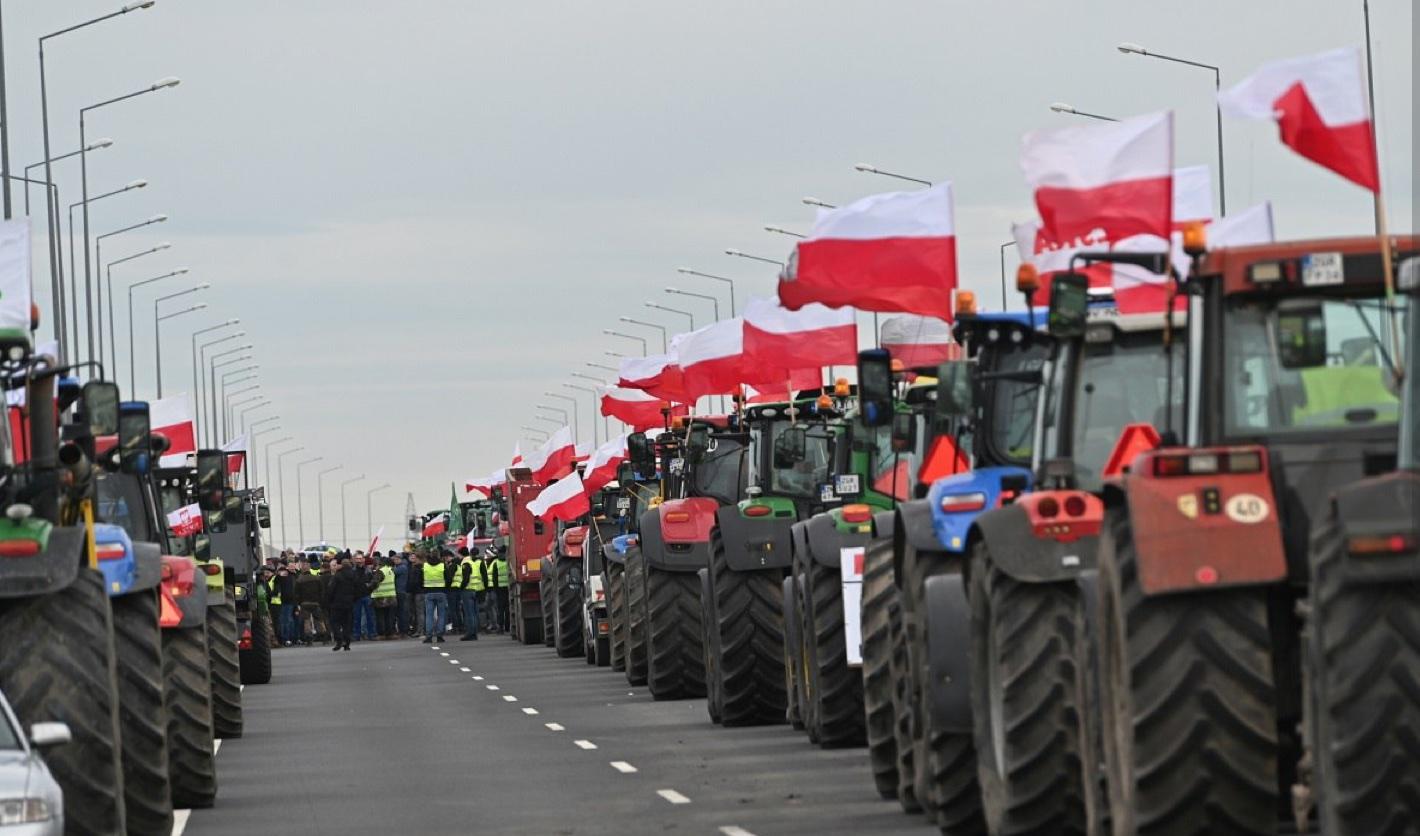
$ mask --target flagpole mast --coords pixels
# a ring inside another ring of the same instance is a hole
[[[1362,0],[1366,53],[1366,70],[1369,105],[1373,127],[1376,123],[1376,109],[1375,105],[1372,48],[1369,8],[1369,0]],[[1387,237],[1383,203],[1378,190],[1376,194],[1374,230],[1383,241]],[[1389,251],[1386,247],[1386,270],[1388,299],[1392,291],[1391,274],[1389,263]],[[1378,147],[1376,156],[1379,163]],[[1375,140],[1378,146],[1378,135]]]

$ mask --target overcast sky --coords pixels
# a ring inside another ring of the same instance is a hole
[[[121,282],[191,266],[190,275],[138,290],[139,398],[153,397],[151,290],[207,281],[206,311],[167,322],[165,388],[191,389],[190,332],[233,316],[243,319],[269,396],[282,427],[257,445],[289,435],[306,449],[286,457],[286,540],[297,545],[294,461],[324,457],[304,470],[306,541],[317,539],[316,470],[342,465],[325,479],[324,537],[340,542],[339,482],[364,474],[348,491],[351,545],[366,538],[365,491],[376,486],[374,524],[397,536],[410,492],[421,511],[447,504],[450,482],[503,465],[542,394],[633,343],[600,334],[624,314],[683,328],[684,318],[644,309],[646,299],[692,309],[704,325],[710,303],[664,295],[664,286],[721,294],[718,283],[676,276],[677,265],[737,278],[738,301],[772,292],[775,267],[723,255],[725,247],[782,259],[791,239],[761,231],[767,223],[805,232],[813,217],[802,196],[840,203],[896,185],[852,168],[860,162],[955,185],[961,275],[989,307],[999,305],[999,244],[1010,239],[1009,224],[1034,214],[1016,162],[1020,135],[1073,118],[1048,111],[1054,100],[1115,117],[1175,108],[1178,165],[1216,162],[1211,72],[1116,52],[1120,40],[1222,66],[1226,86],[1268,59],[1363,43],[1361,0],[1204,0],[1180,5],[1123,0],[863,3],[844,0],[676,2],[473,2],[469,0],[159,0],[157,5],[48,42],[53,151],[78,147],[77,109],[176,74],[182,85],[93,113],[88,135],[113,137],[115,145],[89,157],[91,194],[142,176],[150,187],[93,205],[96,234],[166,211],[169,223],[110,240],[106,260],[170,241],[173,249],[115,268]],[[1370,195],[1287,152],[1268,125],[1225,123],[1229,207],[1272,199],[1282,238],[1371,232]],[[1393,231],[1414,229],[1413,0],[1371,0],[1381,166]],[[13,169],[41,159],[36,37],[120,7],[122,0],[4,0]],[[35,235],[37,298],[49,313],[43,236]],[[79,200],[78,165],[56,168],[65,203]],[[592,402],[581,398],[584,435]]]

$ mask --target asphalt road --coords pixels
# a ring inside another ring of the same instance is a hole
[[[217,756],[220,786],[217,805],[181,819],[186,836],[249,836],[251,832],[400,836],[467,833],[550,835],[665,833],[776,836],[780,834],[933,834],[936,829],[876,796],[863,749],[824,751],[787,726],[725,729],[709,723],[703,700],[654,702],[643,687],[627,687],[623,674],[587,666],[582,659],[558,659],[549,648],[519,646],[500,635],[428,646],[415,640],[361,643],[348,653],[321,647],[278,650],[272,684],[244,689],[245,736],[222,744]]]

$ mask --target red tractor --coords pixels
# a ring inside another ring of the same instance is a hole
[[[528,468],[512,468],[507,471],[505,521],[507,528],[509,574],[509,620],[511,637],[525,644],[536,644],[544,641],[543,610],[544,602],[541,595],[542,562],[552,549],[554,530],[530,512],[526,506],[539,495],[544,486],[534,482]]]

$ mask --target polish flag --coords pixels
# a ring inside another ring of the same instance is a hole
[[[1113,122],[1072,125],[1029,133],[1023,139],[1021,165],[1027,183],[1032,187],[1044,234],[1050,241],[1069,242],[1101,235],[1105,241],[1118,241],[1134,235],[1154,235],[1167,240],[1172,224],[1173,117],[1170,111]]]
[[[194,503],[176,509],[167,514],[167,520],[170,530],[179,537],[184,537],[200,533],[203,527],[203,516],[198,504]]]
[[[1271,243],[1276,241],[1271,202],[1264,202],[1259,204],[1226,216],[1212,223],[1208,228],[1207,233],[1209,250]]]
[[[381,526],[376,532],[367,550],[366,554],[374,554],[384,530],[384,526]]]
[[[421,535],[425,538],[431,538],[443,533],[447,530],[448,516],[447,512],[443,512],[427,522],[423,527]]]
[[[672,353],[624,358],[619,363],[618,387],[643,390],[662,400],[687,403],[693,400],[684,392],[682,371],[677,362],[677,355],[673,348]]]
[[[689,414],[686,405],[673,405],[668,401],[656,397],[642,390],[617,387],[606,387],[601,390],[600,399],[600,411],[602,415],[615,418],[632,427],[633,431],[644,431],[652,428],[664,426],[665,421],[662,410],[670,409],[672,416]]]
[[[1220,109],[1233,117],[1277,121],[1282,142],[1304,157],[1375,193],[1380,191],[1377,153],[1360,50],[1354,46],[1302,57],[1269,62],[1246,79],[1218,95]]]
[[[526,507],[528,511],[535,516],[548,520],[572,521],[590,512],[590,503],[582,479],[574,472],[544,488]]]
[[[505,479],[503,472],[499,471],[487,477],[474,477],[465,480],[465,492],[481,494],[484,498],[491,498],[494,488],[504,483]]]
[[[524,459],[520,447],[520,442],[515,442],[515,446],[512,457],[510,467],[516,467],[524,461]]]
[[[748,368],[816,369],[831,365],[854,365],[857,353],[857,331],[855,310],[850,307],[832,309],[818,303],[810,303],[796,310],[789,310],[772,299],[752,299],[745,309],[743,331],[743,350]]]
[[[780,377],[766,381],[745,381],[743,389],[746,403],[762,403],[785,402],[791,399],[790,393],[796,394],[803,391],[821,391],[824,387],[821,369],[817,368],[791,370]]]
[[[226,443],[221,449],[226,453],[227,472],[229,476],[239,474],[244,465],[249,443],[249,434],[244,434]]]
[[[553,479],[559,478],[569,472],[572,468],[575,451],[571,428],[564,426],[556,431],[539,449],[530,454],[525,462],[525,466],[532,471],[533,481],[545,484]]]
[[[747,378],[743,347],[744,321],[741,316],[716,322],[686,334],[678,347],[678,360],[682,373],[685,393],[693,399],[706,395],[731,392]]]
[[[908,314],[885,318],[880,325],[880,346],[889,351],[893,359],[901,360],[903,367],[909,369],[939,366],[944,361],[960,358],[960,346],[953,341],[950,326],[941,319]]]
[[[590,442],[581,442],[574,445],[573,463],[576,464],[585,462],[589,460],[594,450]]]
[[[169,448],[159,461],[159,467],[182,467],[186,462],[187,454],[197,452],[195,427],[189,411],[187,394],[183,393],[149,403],[151,433],[167,437]]]
[[[778,297],[785,307],[796,310],[814,301],[833,307],[854,306],[864,311],[909,312],[951,319],[950,300],[957,283],[956,245],[951,183],[941,183],[924,190],[871,195],[841,208],[820,211],[809,235],[797,245],[778,285]]]
[[[612,439],[597,448],[586,467],[583,478],[585,493],[590,494],[601,489],[616,479],[617,469],[627,458],[627,447],[626,436],[622,435]]]

